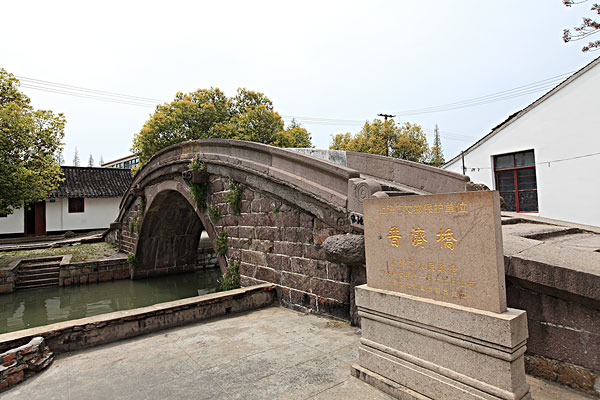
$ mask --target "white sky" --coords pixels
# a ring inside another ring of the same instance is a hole
[[[599,54],[580,52],[582,42],[563,44],[562,30],[579,24],[583,15],[589,16],[590,2],[567,9],[560,0],[346,1],[134,1],[73,2],[68,1],[5,1],[1,9],[0,66],[15,75],[88,88],[170,101],[177,91],[189,92],[199,88],[218,87],[231,96],[239,86],[265,93],[281,115],[366,121],[378,114],[435,106],[470,99],[532,83],[581,68]],[[65,113],[67,120],[64,157],[70,165],[77,146],[82,165],[86,165],[90,152],[98,163],[101,155],[106,162],[129,154],[133,136],[148,118],[153,109],[105,102],[23,88],[35,107]],[[447,160],[489,132],[497,124],[542,95],[543,91],[498,102],[443,112],[406,116],[395,119],[422,124],[431,144],[435,123],[440,126],[443,151]],[[327,148],[332,134],[358,131],[360,126],[316,125],[305,123],[317,148]]]

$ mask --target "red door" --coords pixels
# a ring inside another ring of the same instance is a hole
[[[46,234],[45,201],[41,201],[26,207],[25,212],[25,235],[44,235]]]

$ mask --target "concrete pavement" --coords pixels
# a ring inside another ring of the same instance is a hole
[[[360,332],[347,324],[313,315],[307,315],[279,307],[271,307],[255,311],[212,320],[59,356],[49,368],[12,389],[0,394],[2,400],[45,399],[273,399],[364,399],[380,400],[392,398],[350,375],[350,365],[356,361]],[[571,390],[528,377],[534,399],[587,399],[588,397]]]

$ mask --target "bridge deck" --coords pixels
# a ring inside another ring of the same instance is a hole
[[[20,399],[163,399],[167,398],[218,399],[390,399],[390,397],[350,375],[350,365],[355,361],[360,337],[356,330],[345,323],[275,307],[264,309],[161,332],[69,354],[62,355],[45,371],[2,394],[3,400]],[[575,392],[529,377],[534,399],[583,399],[587,398]]]

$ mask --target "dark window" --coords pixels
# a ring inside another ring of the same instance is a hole
[[[80,213],[84,212],[84,198],[69,198],[68,201],[68,212],[71,213]]]
[[[507,204],[507,211],[526,212],[538,212],[537,190],[534,151],[530,150],[521,152],[509,154],[494,156],[494,167],[496,184],[496,188]]]

